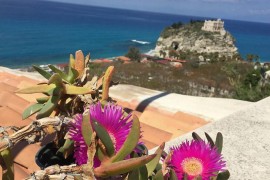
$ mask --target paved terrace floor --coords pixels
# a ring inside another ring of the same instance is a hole
[[[207,98],[187,96],[176,94],[170,94],[162,92],[129,85],[118,85],[110,89],[110,96],[117,100],[119,104],[126,107],[140,118],[143,134],[143,140],[150,150],[165,141],[169,141],[182,135],[199,128],[213,121],[216,121],[245,107],[252,103],[242,101],[213,98]],[[21,120],[21,115],[24,109],[35,101],[36,97],[40,97],[40,94],[30,95],[16,94],[14,93],[17,89],[38,83],[41,77],[36,74],[30,73],[25,73],[15,70],[11,70],[0,66],[0,126],[10,126],[14,125],[19,126],[24,126],[29,124],[36,117],[31,117],[25,120]],[[40,146],[40,144],[27,145],[23,142],[14,148],[14,161],[22,165],[22,166],[15,164],[15,179],[22,179],[35,170],[40,169],[35,165],[34,157]]]

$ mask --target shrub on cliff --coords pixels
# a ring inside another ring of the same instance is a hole
[[[125,56],[130,58],[132,61],[136,61],[140,62],[141,58],[141,54],[139,49],[135,47],[130,47],[127,54]]]

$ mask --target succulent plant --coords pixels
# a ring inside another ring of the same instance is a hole
[[[91,137],[94,132],[96,135],[96,153],[92,160],[93,161],[94,175],[99,178],[105,178],[110,176],[121,175],[126,176],[130,179],[146,179],[151,175],[159,161],[162,152],[164,147],[164,143],[154,155],[144,155],[136,147],[142,145],[139,142],[141,135],[139,119],[135,116],[130,120],[132,114],[125,115],[123,112],[122,107],[109,103],[102,108],[101,102],[89,107],[89,113],[77,115],[74,122],[69,131],[71,138],[74,142],[75,146],[75,157],[77,164],[81,165],[85,164],[90,160],[87,152],[91,145]]]
[[[83,107],[78,99],[78,95],[85,95],[88,100],[96,96],[95,100],[99,100],[99,94],[98,90],[103,84],[102,100],[105,101],[108,99],[108,90],[110,83],[112,74],[114,69],[112,66],[108,68],[107,72],[100,80],[96,77],[93,77],[91,81],[90,81],[88,64],[89,66],[90,55],[88,55],[84,58],[82,51],[76,51],[76,60],[71,53],[70,58],[70,62],[68,68],[68,73],[66,73],[52,65],[47,66],[53,71],[53,75],[40,68],[36,66],[33,66],[42,76],[49,80],[47,83],[41,83],[34,86],[18,90],[17,93],[29,94],[36,93],[42,93],[46,96],[36,99],[36,103],[28,107],[22,114],[22,118],[25,119],[34,114],[37,113],[36,119],[38,119],[50,116],[54,110],[55,114],[53,115],[59,115],[60,112],[65,115],[71,116],[77,113],[83,111]],[[74,110],[77,108],[79,110]],[[77,100],[75,103],[74,100]],[[76,103],[78,104],[76,107]]]
[[[228,180],[230,175],[228,170],[224,170],[225,164],[221,155],[223,143],[223,137],[221,133],[218,133],[215,141],[205,132],[207,143],[196,132],[192,133],[193,141],[187,141],[178,146],[172,147],[168,155],[164,150],[165,142],[159,146],[154,154],[148,156],[148,151],[146,147],[140,140],[142,136],[139,117],[125,112],[121,106],[114,104],[109,96],[109,88],[112,83],[112,75],[115,70],[113,66],[108,67],[104,75],[99,78],[96,76],[90,77],[89,60],[90,62],[90,54],[85,57],[81,51],[77,51],[75,57],[71,54],[67,73],[66,73],[52,65],[47,66],[52,70],[53,75],[36,66],[33,68],[49,81],[45,83],[40,83],[34,86],[18,90],[17,93],[24,93],[28,94],[37,93],[43,93],[45,97],[37,98],[36,103],[28,107],[22,114],[24,120],[33,114],[37,113],[37,120],[25,128],[26,132],[16,134],[24,134],[26,137],[22,138],[13,135],[19,139],[26,139],[30,142],[36,142],[31,137],[37,138],[38,134],[50,134],[57,131],[55,140],[42,148],[36,157],[41,159],[45,163],[40,166],[46,170],[31,174],[31,179],[43,179],[58,173],[59,176],[53,176],[54,179],[63,179],[61,175],[66,173],[66,177],[71,176],[76,179],[99,179],[154,180],[174,180],[178,179],[185,180],[193,179],[198,180],[206,179],[215,180]],[[0,150],[0,164],[7,169],[2,174],[2,179],[14,179],[13,166],[10,148]],[[56,116],[55,124],[46,126],[46,129],[37,128],[36,124],[47,121],[54,118],[44,118],[49,116]],[[69,119],[67,124],[59,121],[61,115]],[[31,127],[35,135],[27,134]],[[7,147],[11,147],[11,141],[6,141]],[[162,163],[160,161],[161,157],[164,159]],[[47,154],[52,156],[47,158]],[[18,129],[15,131],[24,131]]]
[[[193,132],[192,135],[194,140],[190,141],[186,141],[181,144],[177,146],[171,147],[169,154],[166,157],[162,166],[162,169],[157,172],[154,179],[178,180],[176,179],[191,180],[201,180],[205,179],[214,180],[225,180],[229,179],[230,175],[229,170],[224,170],[225,166],[225,162],[221,154],[223,143],[223,137],[221,133],[217,134],[215,143],[210,136],[206,132],[205,134],[207,141],[206,143],[197,133]]]

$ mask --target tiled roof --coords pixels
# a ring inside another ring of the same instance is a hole
[[[156,147],[162,143],[170,140],[181,135],[191,131],[207,123],[204,119],[188,114],[180,112],[173,113],[149,106],[146,107],[142,110],[136,110],[141,102],[135,101],[124,101],[118,100],[118,104],[119,104],[131,110],[140,118],[141,124],[141,129],[143,132],[142,140],[149,149]],[[27,125],[36,117],[31,117],[23,121],[21,115],[24,109],[35,101],[36,97],[40,97],[41,94],[16,94],[15,91],[20,88],[30,86],[38,83],[38,81],[22,76],[12,74],[5,72],[0,72],[0,125],[3,126],[12,126],[10,125],[23,126]],[[26,145],[26,143],[21,142],[18,146],[14,147],[14,152],[15,160],[18,164],[15,164],[15,179],[21,179],[27,176],[35,170],[39,169],[34,160],[35,154],[41,146],[38,144]]]
[[[16,94],[15,91],[20,88],[33,85],[39,82],[38,81],[28,78],[24,76],[15,75],[8,73],[4,72],[0,72],[0,126],[16,126],[18,127],[25,126],[32,122],[36,118],[32,117],[22,121],[22,113],[24,109],[35,101],[35,97],[39,96],[38,94],[34,95],[26,95]],[[41,145],[35,144],[27,145],[27,142],[22,142],[14,146],[12,153],[13,153],[15,165],[15,179],[22,179],[27,177],[31,173],[35,170],[38,170],[39,168],[35,163],[35,155]]]

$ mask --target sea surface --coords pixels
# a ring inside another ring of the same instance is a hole
[[[147,12],[124,10],[90,6],[86,6],[34,0],[0,0],[0,66],[6,66],[12,68],[16,68],[25,67],[34,64],[55,64],[68,62],[69,54],[81,49],[85,54],[91,52],[91,59],[119,56],[127,53],[129,47],[134,46],[138,47],[143,52],[147,52],[155,47],[155,43],[164,27],[168,26],[175,22],[181,21],[188,22],[192,19],[197,20],[210,19],[208,18],[155,13]],[[225,20],[225,28],[235,37],[237,46],[242,56],[245,57],[247,53],[259,54],[261,61],[270,61],[270,24],[229,20]]]

